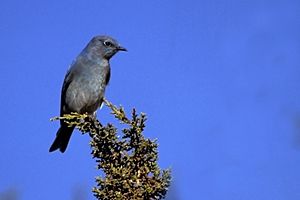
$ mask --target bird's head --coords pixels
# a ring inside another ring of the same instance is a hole
[[[95,36],[89,43],[87,47],[89,51],[91,51],[96,54],[99,55],[104,58],[108,59],[108,60],[119,51],[127,51],[126,48],[122,47],[116,40],[111,37],[107,36]]]

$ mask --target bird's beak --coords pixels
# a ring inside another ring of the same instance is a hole
[[[121,46],[118,46],[117,49],[119,51],[127,51],[127,49]]]

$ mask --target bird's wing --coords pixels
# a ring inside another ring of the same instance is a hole
[[[68,71],[65,77],[62,89],[61,96],[61,115],[68,113],[75,112],[80,113],[82,109],[86,106],[90,98],[89,93],[87,89],[87,85],[82,83],[82,75],[81,77],[84,68],[82,67],[84,63],[83,63],[79,61],[74,62],[71,67]]]
[[[61,116],[66,113],[65,107],[66,105],[66,93],[69,87],[71,82],[72,82],[72,76],[73,76],[71,72],[71,68],[70,67],[66,74],[64,80],[61,92],[61,107],[60,112]]]

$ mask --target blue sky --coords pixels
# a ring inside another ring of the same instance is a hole
[[[120,53],[111,60],[112,74],[111,81],[105,96],[115,104],[122,104],[128,112],[132,106],[148,114],[148,123],[145,134],[151,138],[158,138],[161,168],[172,167],[174,182],[170,199],[248,200],[295,200],[300,199],[300,55],[300,1],[283,0],[279,1],[217,1],[213,0],[199,1],[194,0],[108,1],[36,1],[1,0],[0,4],[1,70],[0,78],[2,135],[0,144],[0,196],[10,191],[15,191],[20,199],[28,200],[37,199],[78,199],[83,200],[94,199],[90,190],[95,185],[94,178],[98,173],[90,156],[89,137],[76,131],[65,154],[47,152],[58,128],[58,122],[50,122],[49,118],[59,114],[60,90],[65,73],[69,65],[94,35],[108,34],[114,37],[130,51],[126,53]],[[108,108],[98,111],[98,118],[105,123],[113,120]]]

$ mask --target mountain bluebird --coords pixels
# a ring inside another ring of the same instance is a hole
[[[110,78],[110,68],[109,59],[119,51],[128,51],[123,47],[114,39],[108,36],[96,36],[91,40],[71,65],[65,77],[61,93],[61,101],[60,116],[74,112],[82,114],[86,113],[90,115],[95,115],[97,109],[101,106],[103,99],[105,90]],[[69,127],[62,119],[60,122],[60,126],[55,139],[49,150],[51,152],[58,149],[63,153],[66,149],[72,133],[75,127]]]

